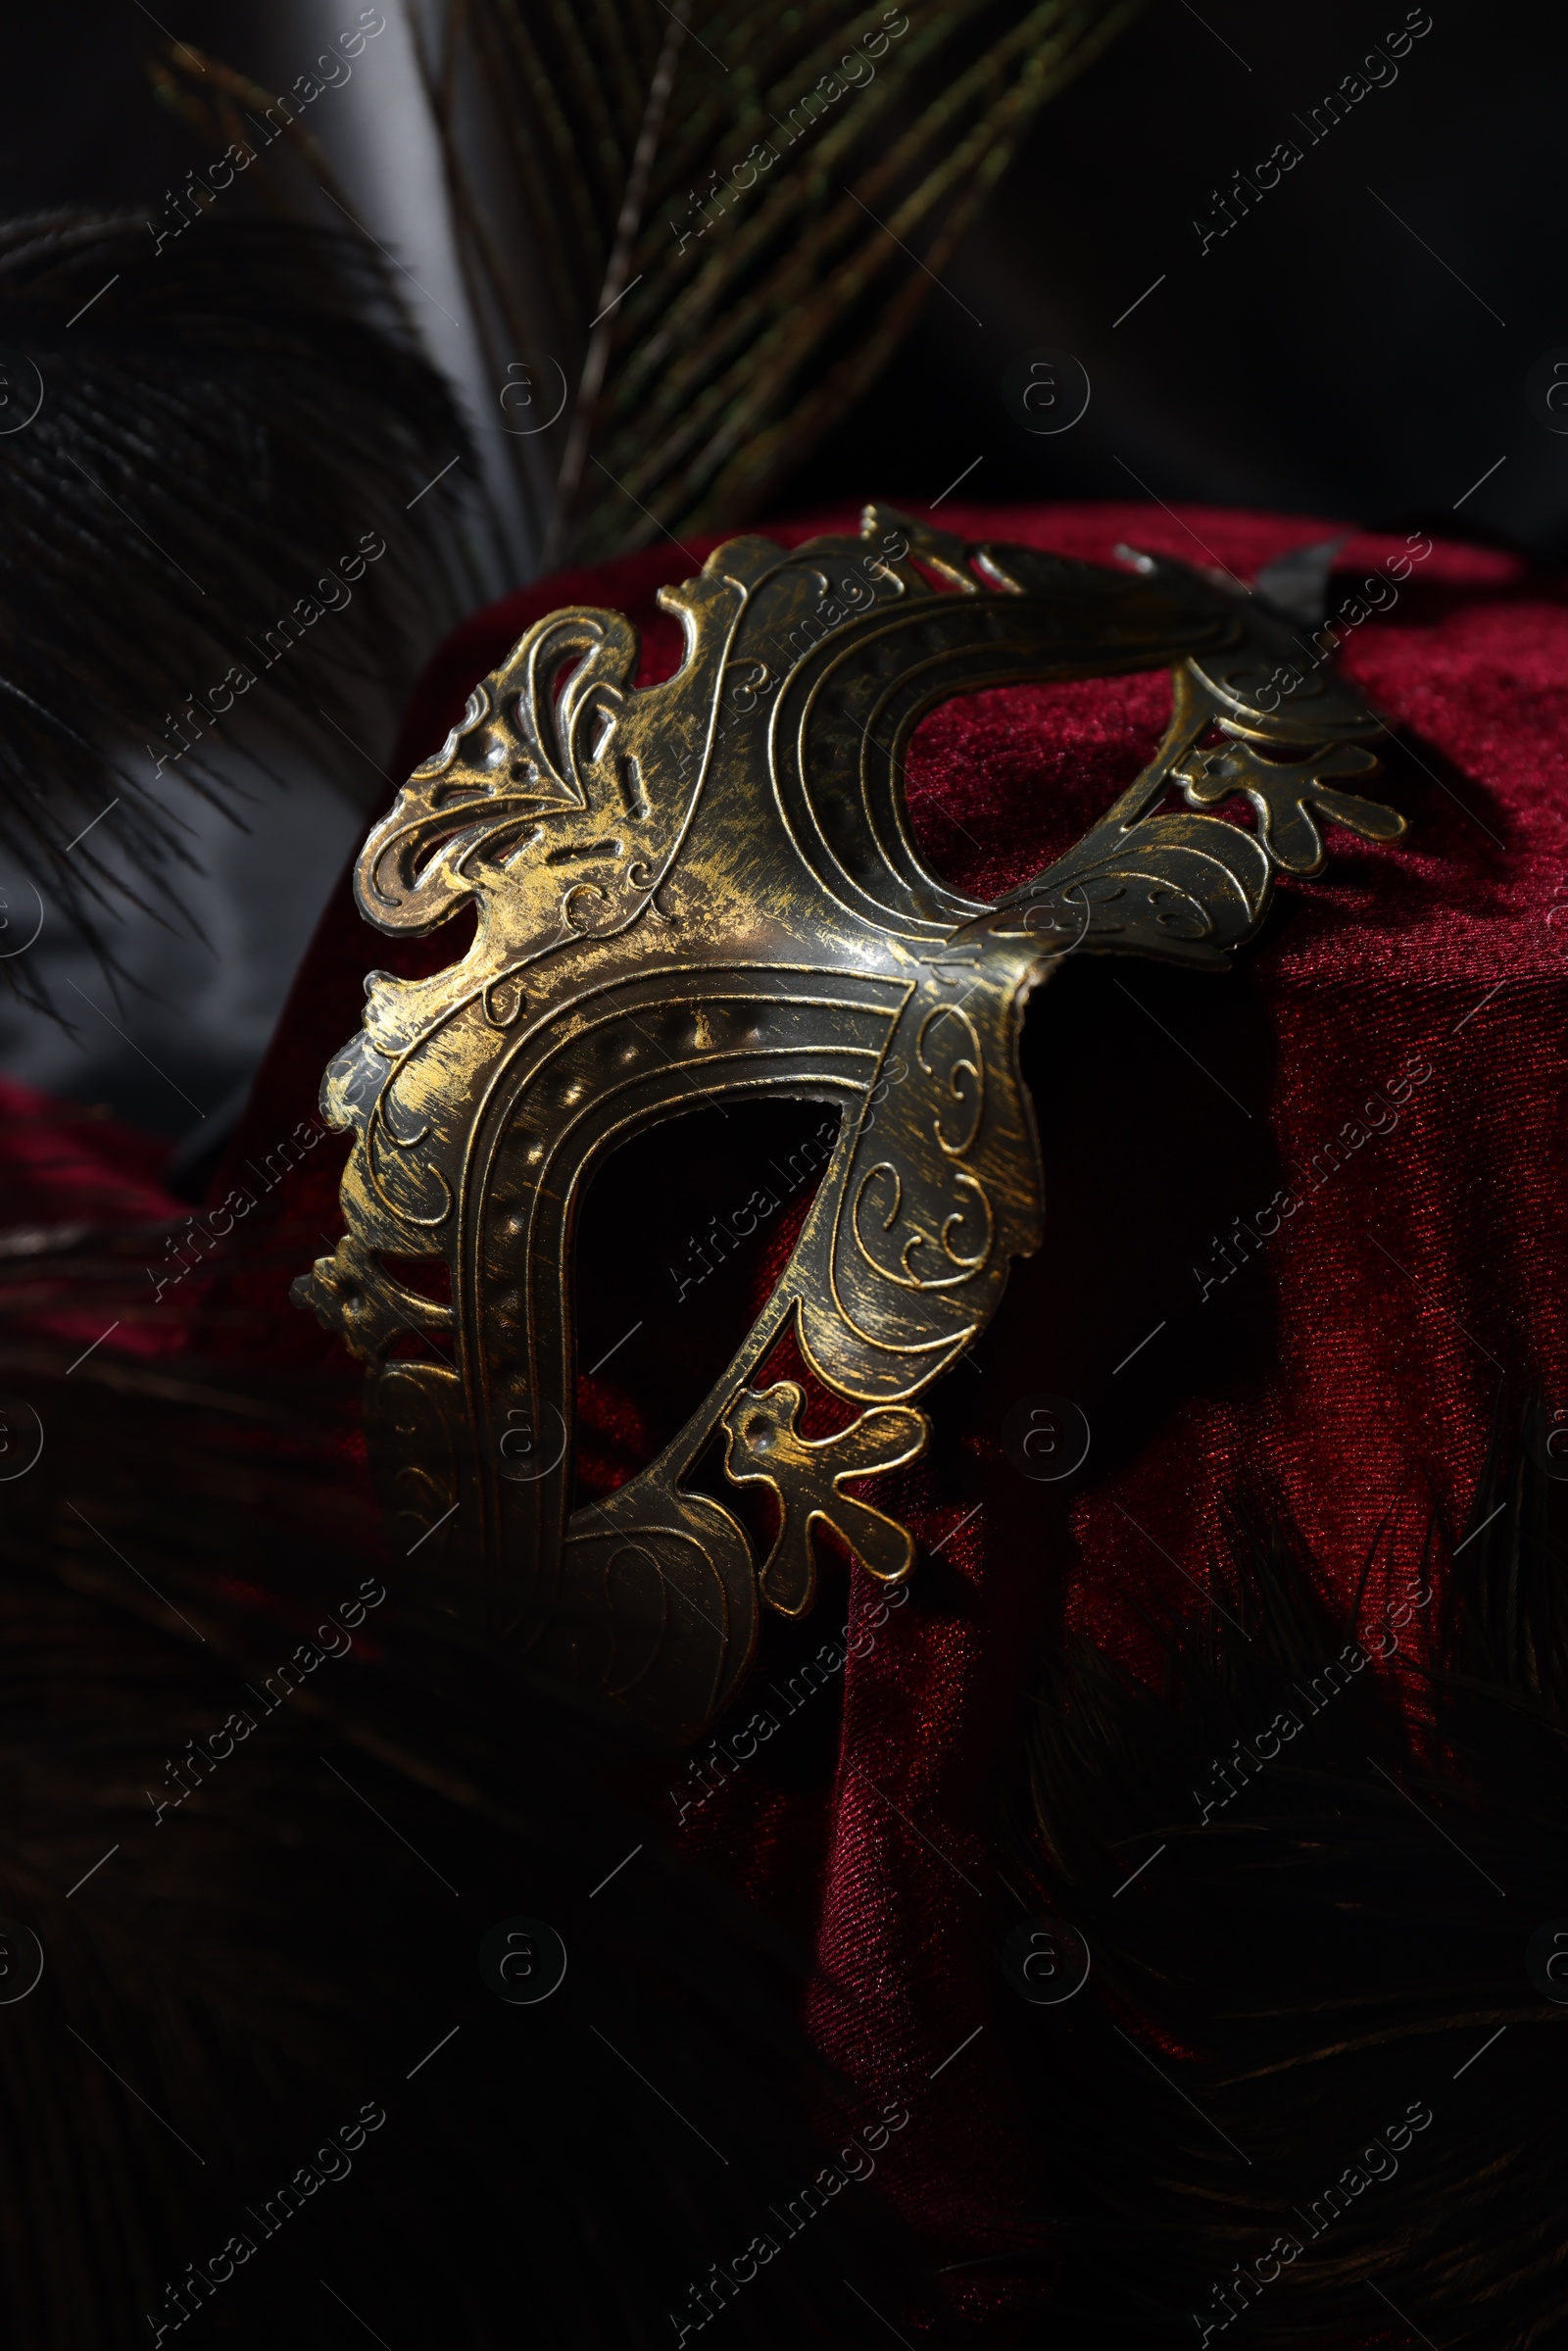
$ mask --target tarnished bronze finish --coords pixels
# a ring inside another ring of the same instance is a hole
[[[762,1598],[784,1615],[804,1615],[814,1599],[815,1571],[810,1529],[819,1520],[831,1526],[870,1572],[888,1583],[904,1579],[914,1564],[914,1543],[906,1529],[871,1506],[841,1492],[844,1478],[864,1478],[912,1461],[923,1452],[930,1429],[923,1413],[904,1405],[875,1405],[839,1434],[817,1440],[805,1439],[795,1426],[805,1399],[800,1385],[786,1380],[760,1393],[745,1388],[724,1421],[729,1442],[724,1470],[733,1483],[761,1482],[772,1488],[780,1514],[778,1532],[760,1577]]]
[[[1404,820],[1342,788],[1374,774],[1375,714],[1329,669],[1283,696],[1273,684],[1295,642],[1259,602],[1173,563],[1135,556],[1118,571],[1015,547],[976,546],[871,508],[859,537],[822,537],[790,552],[757,536],[731,541],[660,602],[683,620],[687,655],[666,682],[636,691],[637,634],[612,611],[563,611],[532,626],[370,835],[357,869],[361,910],[385,931],[427,931],[472,901],[479,926],[465,957],[424,981],[370,974],[364,1028],[327,1069],[322,1107],[357,1138],[341,1194],[348,1234],[295,1289],[369,1363],[368,1419],[380,1481],[426,1592],[677,1741],[693,1738],[734,1694],[756,1646],[759,1600],[798,1615],[813,1597],[812,1524],[825,1520],[879,1577],[906,1577],[915,1550],[904,1528],[842,1487],[915,1458],[928,1431],[913,1399],[968,1347],[997,1307],[1010,1262],[1041,1240],[1040,1153],[1016,1060],[1023,1002],[1070,951],[1131,953],[1216,970],[1261,924],[1275,870],[1318,871],[1321,817],[1389,841]],[[655,1462],[601,1502],[572,1512],[574,1220],[588,1175],[621,1141],[704,1099],[805,1096],[838,1107],[839,1139],[774,1293],[700,1409]],[[937,701],[983,686],[1171,666],[1173,715],[1152,763],[1069,855],[993,906],[959,897],[924,869],[905,821],[902,769],[911,730]],[[837,1437],[803,1438],[797,1386],[754,1382],[787,1327],[826,1386],[866,1410]],[[728,1482],[762,1481],[780,1503],[780,1532],[761,1573],[738,1516],[692,1484],[698,1459],[720,1435]],[[452,1366],[393,1352],[411,1331],[434,1337]],[[1255,828],[1203,812],[1231,794],[1250,800]],[[409,1258],[451,1285],[398,1277]]]

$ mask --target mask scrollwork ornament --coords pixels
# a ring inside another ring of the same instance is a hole
[[[814,1596],[813,1528],[829,1526],[873,1575],[897,1581],[914,1567],[913,1539],[857,1487],[918,1457],[929,1430],[915,1399],[972,1344],[998,1306],[1010,1260],[1040,1246],[1040,1151],[1016,1055],[1024,1004],[1069,952],[1133,954],[1218,971],[1262,923],[1276,873],[1321,869],[1324,822],[1389,842],[1404,819],[1362,795],[1380,720],[1332,668],[1264,707],[1294,639],[1260,602],[1178,563],[1141,555],[1117,570],[1004,544],[974,545],[872,507],[860,532],[784,549],[760,536],[732,540],[659,601],[684,624],[685,660],[663,683],[636,689],[637,633],[611,610],[559,612],[532,626],[370,834],[356,870],[360,910],[385,932],[428,931],[471,904],[478,927],[462,959],[424,980],[369,975],[363,1028],[326,1070],[323,1112],[356,1136],[341,1194],[346,1235],[294,1290],[368,1364],[368,1425],[376,1472],[428,1598],[680,1742],[696,1737],[733,1697],[754,1655],[761,1606],[799,1616]],[[694,1103],[762,1094],[818,1100],[839,1111],[838,1139],[774,1291],[707,1398],[660,1456],[601,1501],[573,1509],[573,1221],[590,1174],[627,1137]],[[918,720],[948,696],[1012,683],[1159,668],[1174,676],[1170,723],[1151,763],[1068,855],[993,905],[958,896],[923,866],[904,813],[904,758]],[[758,1384],[786,1332],[823,1384],[860,1413],[832,1437],[805,1437],[798,1383]],[[763,1560],[737,1512],[692,1482],[716,1439],[727,1486],[768,1489],[779,1526]],[[451,1360],[412,1360],[398,1347],[414,1331]],[[1240,795],[1252,825],[1212,811]]]

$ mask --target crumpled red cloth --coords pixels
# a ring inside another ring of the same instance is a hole
[[[1010,2261],[1050,2248],[1048,2196],[1002,2060],[1000,1947],[1009,1915],[990,1859],[997,1794],[1045,1640],[1069,1623],[1137,1663],[1147,1611],[1177,1610],[1204,1588],[1229,1498],[1265,1490],[1282,1499],[1344,1592],[1377,1552],[1366,1607],[1408,1576],[1431,1508],[1460,1520],[1500,1395],[1532,1378],[1568,1396],[1568,1194],[1561,1073],[1568,972],[1568,615],[1561,589],[1499,553],[1442,543],[1415,563],[1393,604],[1352,628],[1343,659],[1389,722],[1382,792],[1414,820],[1403,845],[1373,849],[1338,831],[1321,880],[1282,880],[1263,939],[1220,978],[1126,960],[1069,959],[1032,1007],[1025,1046],[1048,1169],[1048,1229],[979,1347],[926,1397],[938,1434],[928,1460],[878,1490],[925,1547],[900,1603],[853,1571],[829,1564],[815,1617],[764,1659],[732,1723],[670,1770],[669,1824],[815,1942],[826,1978],[812,2010],[819,2040],[872,2101],[903,2096],[911,2119],[880,2158],[880,2180],[924,2232],[968,2315],[1005,2338],[1050,2273]],[[1164,673],[974,695],[928,718],[909,761],[911,819],[936,869],[979,894],[1015,883],[1074,841],[1150,754],[1169,705]],[[257,1158],[311,1112],[322,1065],[357,1027],[365,970],[432,968],[457,951],[441,938],[405,947],[367,928],[342,889],[331,902],[262,1072],[231,1165]],[[441,651],[413,699],[395,773],[435,749],[472,685],[537,615],[579,600],[625,609],[645,631],[645,683],[678,659],[678,633],[652,594],[695,568],[710,541],[549,579],[473,617]],[[1334,530],[1315,518],[1097,505],[943,510],[944,525],[1109,563],[1119,541],[1241,574]],[[344,1153],[337,1140],[312,1150],[247,1228],[252,1303],[269,1310],[277,1361],[317,1361],[333,1343],[285,1303],[284,1257],[301,1269],[340,1228],[333,1191]],[[583,1396],[596,1444],[636,1459],[689,1342],[684,1306],[653,1348],[627,1355]],[[1025,1476],[1002,1441],[1008,1415],[1039,1400],[1064,1449],[1082,1417],[1088,1456],[1053,1483]],[[1330,612],[1405,550],[1404,540],[1351,536],[1337,561]],[[838,514],[775,531],[785,541],[854,523]],[[585,1269],[584,1320],[614,1266]],[[744,1728],[759,1709],[779,1719],[776,1738]]]
[[[74,1105],[0,1076],[0,1239],[14,1254],[61,1243],[60,1236],[100,1226],[161,1221],[179,1214],[179,1204],[162,1183],[170,1150],[168,1143],[130,1130],[98,1108]]]
[[[111,1336],[120,1349],[143,1355],[184,1348],[189,1330],[170,1316],[158,1321],[146,1311],[164,1253],[167,1227],[177,1225],[185,1207],[163,1183],[171,1147],[166,1141],[123,1126],[101,1107],[71,1103],[0,1076],[0,1278],[7,1321],[16,1330],[89,1349]],[[120,1241],[139,1229],[145,1234],[150,1285],[130,1312],[108,1318],[93,1285],[79,1280],[76,1298],[49,1280],[52,1251],[87,1252],[104,1237]]]

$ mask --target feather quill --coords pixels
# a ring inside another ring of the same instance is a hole
[[[844,12],[822,0],[778,13],[731,0],[705,12],[637,0],[598,0],[586,18],[564,0],[525,10],[511,0],[452,0],[425,33],[420,60],[441,138],[459,247],[494,382],[525,364],[543,381],[548,354],[575,386],[554,477],[543,475],[530,441],[508,444],[544,548],[543,563],[590,562],[656,537],[735,525],[753,515],[881,371],[1036,115],[1133,17],[1138,0],[1039,0],[1020,16],[988,0]]]

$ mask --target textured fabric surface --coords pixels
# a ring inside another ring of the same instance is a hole
[[[1008,2086],[999,1951],[1010,1915],[988,1856],[997,1804],[1042,1641],[1066,1622],[1138,1661],[1154,1614],[1202,1588],[1237,1493],[1272,1495],[1348,1592],[1372,1557],[1366,1604],[1408,1574],[1428,1513],[1461,1514],[1499,1395],[1535,1378],[1568,1396],[1562,1053],[1568,881],[1568,615],[1559,590],[1494,552],[1442,544],[1417,563],[1392,607],[1352,628],[1344,659],[1389,722],[1381,792],[1414,819],[1403,845],[1377,850],[1335,832],[1321,880],[1282,883],[1263,939],[1223,978],[1118,960],[1069,959],[1032,1006],[1024,1045],[1048,1170],[1047,1233],[978,1347],[927,1398],[937,1429],[928,1460],[877,1489],[926,1547],[900,1604],[832,1561],[812,1619],[771,1631],[738,1713],[653,1795],[668,1824],[815,1943],[825,1971],[813,2022],[823,2044],[871,2098],[905,2097],[912,2119],[879,2160],[880,2180],[924,2229],[964,2308],[1007,2340],[1014,2317],[1050,2290],[1050,2218],[1036,2156]],[[703,1391],[780,1262],[806,1193],[786,1189],[749,1259],[696,1275],[689,1242],[764,1161],[799,1170],[799,1130],[710,1130],[607,1177],[584,1216],[581,1362],[640,1314],[643,1331],[582,1388],[584,1491],[625,1477]],[[1169,705],[1161,674],[974,695],[929,716],[909,761],[911,821],[935,869],[977,894],[1002,890],[1070,844],[1149,756]],[[216,1198],[311,1114],[322,1064],[357,1027],[364,971],[431,969],[452,957],[462,929],[408,947],[368,931],[339,889],[301,974]],[[469,621],[415,694],[396,773],[435,749],[471,685],[544,611],[578,600],[624,608],[646,631],[644,682],[678,658],[679,634],[652,594],[692,569],[706,543],[543,583]],[[1106,562],[1120,540],[1241,575],[1332,530],[1310,518],[1141,508],[951,509],[944,524]],[[323,1363],[332,1343],[286,1304],[286,1282],[340,1229],[334,1195],[344,1145],[314,1144],[259,1204],[234,1249],[229,1295],[263,1313],[275,1362]],[[1061,1435],[1087,1424],[1088,1457],[1054,1482],[1024,1476],[1001,1440],[1008,1412],[1040,1397]],[[1330,612],[1404,542],[1350,538],[1338,558]],[[616,1184],[665,1240],[630,1265]],[[745,1728],[760,1709],[779,1724],[764,1740]]]
[[[165,1263],[166,1229],[184,1208],[162,1180],[169,1155],[168,1142],[122,1125],[101,1106],[81,1106],[0,1077],[0,1280],[6,1321],[21,1335],[67,1343],[72,1352],[111,1336],[117,1346],[138,1354],[180,1351],[189,1342],[188,1317],[150,1315],[158,1272]],[[151,1269],[129,1314],[105,1311],[94,1247],[105,1240],[123,1253],[139,1231]],[[48,1276],[52,1251],[72,1251],[76,1277],[65,1292]]]
[[[176,1213],[179,1205],[161,1181],[169,1151],[167,1143],[123,1126],[97,1108],[74,1109],[47,1094],[0,1077],[0,1228],[17,1249],[30,1231],[39,1242],[70,1225],[121,1224],[158,1220]]]

